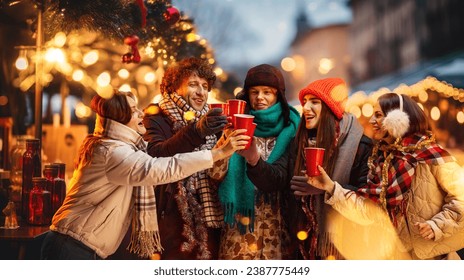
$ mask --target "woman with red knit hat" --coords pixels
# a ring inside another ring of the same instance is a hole
[[[307,178],[300,172],[305,169],[304,147],[311,147],[325,148],[325,152],[322,165],[330,175],[346,188],[355,190],[366,183],[368,170],[367,161],[372,148],[372,140],[363,134],[363,128],[353,115],[344,111],[346,101],[348,97],[348,90],[344,81],[339,78],[325,78],[311,83],[299,92],[299,99],[303,109],[302,119],[295,138],[297,152],[292,153],[291,157],[294,163],[293,174],[291,181],[291,188],[296,196],[289,198],[290,218],[290,232],[294,241],[290,247],[291,258],[318,259],[342,259],[343,257],[333,245],[331,240],[336,232],[330,229],[327,218],[332,210],[330,206],[324,204],[324,194],[307,184]]]

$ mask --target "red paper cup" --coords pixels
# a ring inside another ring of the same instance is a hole
[[[234,118],[234,128],[237,129],[247,129],[247,133],[246,131],[245,134],[251,137],[253,136],[256,125],[257,124],[253,123],[254,117],[253,115],[243,114],[235,114],[233,118]],[[246,149],[250,148],[251,142],[251,138],[245,148]]]
[[[230,99],[227,101],[228,107],[228,116],[229,116],[233,117],[236,114],[243,114],[245,111],[246,102],[242,100],[236,99]]]
[[[256,123],[252,123],[251,128],[247,130],[247,132],[245,134],[251,137],[244,149],[247,150],[251,145],[253,135],[254,137],[254,132],[257,125]]]
[[[211,103],[213,104],[209,104],[209,106],[211,109],[214,108],[221,108],[223,112],[222,111],[222,115],[226,115],[227,117],[228,113],[228,104],[226,103]]]
[[[305,151],[306,167],[306,174],[311,177],[314,176],[318,176],[321,174],[316,166],[320,165],[322,166],[324,155],[325,149],[323,148],[307,147],[303,150]]]

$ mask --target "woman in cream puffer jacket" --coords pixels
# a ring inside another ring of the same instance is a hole
[[[62,205],[54,215],[50,229],[42,245],[42,259],[103,259],[114,253],[120,244],[132,220],[131,250],[145,257],[160,249],[158,227],[156,219],[156,203],[154,199],[154,185],[163,184],[179,180],[199,171],[213,167],[214,161],[229,157],[236,149],[243,149],[249,137],[237,136],[233,132],[232,139],[217,149],[180,154],[164,158],[153,158],[146,153],[146,143],[141,136],[146,132],[142,122],[143,114],[137,107],[136,99],[131,93],[115,92],[111,98],[105,99],[97,95],[92,100],[91,107],[97,114],[94,133],[86,138],[79,153],[78,164],[70,182],[70,188]]]
[[[382,236],[386,236],[388,232],[393,233],[393,241],[370,236],[369,240],[377,238],[378,242],[366,241],[373,249],[379,249],[378,258],[397,259],[444,259],[446,255],[464,247],[464,172],[453,157],[437,143],[430,132],[425,114],[410,97],[390,92],[380,97],[374,109],[374,115],[369,122],[373,125],[374,137],[378,141],[369,160],[370,171],[367,184],[356,192],[345,189],[338,183],[332,181],[321,167],[321,176],[308,178],[308,183],[315,187],[326,191],[325,202],[349,219],[370,229],[377,228]]]

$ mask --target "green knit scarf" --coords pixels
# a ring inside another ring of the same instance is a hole
[[[245,234],[247,228],[252,233],[254,229],[254,217],[255,187],[246,175],[246,162],[244,158],[238,154],[234,154],[229,161],[227,174],[219,187],[219,198],[224,207],[224,221],[233,227],[237,222],[235,218],[236,214],[250,218],[250,222],[246,225],[238,224],[240,231]],[[267,109],[256,111],[251,109],[250,114],[255,116],[254,121],[257,125],[254,136],[265,138],[270,137],[277,137],[276,144],[269,157],[267,162],[271,163],[281,157],[294,137],[300,120],[300,116],[297,110],[290,106],[290,125],[285,127],[282,112],[282,104],[279,102]]]

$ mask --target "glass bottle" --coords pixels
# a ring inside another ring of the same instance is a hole
[[[53,213],[55,213],[62,204],[65,198],[66,194],[66,188],[67,188],[65,179],[66,165],[65,163],[53,163],[52,165],[57,167],[59,171],[58,176],[55,180],[54,188],[52,192],[52,205]]]
[[[53,198],[53,192],[56,178],[57,179],[59,179],[58,175],[59,173],[59,167],[51,164],[47,164],[44,166],[43,175],[47,180],[47,185],[46,190],[50,192],[52,195]]]
[[[28,206],[29,210],[28,217],[28,223],[34,225],[49,225],[51,222],[51,196],[50,192],[46,190],[47,183],[47,179],[42,177],[35,177],[32,179],[33,183],[33,187],[29,194],[29,201]]]
[[[23,155],[22,178],[22,215],[26,220],[29,216],[29,205],[29,194],[33,187],[32,180],[33,177],[41,177],[41,164],[40,145],[40,141],[37,139],[26,139],[26,151]]]
[[[26,139],[32,137],[27,135],[20,135],[16,137],[16,143],[12,148],[10,157],[11,175],[10,173],[11,179],[10,195],[9,200],[15,203],[16,209],[16,213],[21,216],[22,186],[22,180],[23,156],[26,150]]]
[[[10,171],[8,171],[0,170],[0,213],[7,205],[9,201],[10,177]],[[3,226],[4,222],[3,215],[0,215],[0,226]]]

